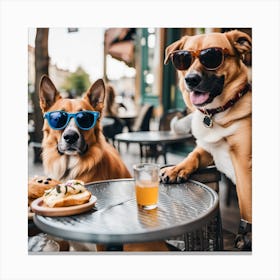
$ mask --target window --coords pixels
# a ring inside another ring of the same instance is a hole
[[[160,29],[152,28],[143,28],[139,30],[141,50],[141,94],[143,99],[145,100],[149,99],[150,101],[153,100],[154,105],[158,106],[159,88],[159,79],[160,55],[159,30]]]

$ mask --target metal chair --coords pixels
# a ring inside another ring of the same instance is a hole
[[[154,106],[150,104],[145,104],[141,106],[138,116],[135,120],[134,123],[129,129],[130,132],[145,131],[150,131],[150,123],[153,113]],[[143,145],[141,144],[139,144],[140,152],[141,156],[143,153]],[[129,147],[129,143],[127,143],[127,150]]]
[[[150,122],[153,112],[153,105],[149,104],[144,104],[140,109],[138,116],[135,120],[133,125],[130,130],[135,132],[138,131],[149,131],[150,129]]]
[[[167,159],[166,155],[168,148],[172,146],[172,144],[159,144],[157,145],[152,145],[146,146],[144,151],[143,154],[144,155],[146,159],[150,158],[156,162],[161,155],[164,159],[164,163],[167,164]],[[168,131],[171,129],[170,126],[171,120],[176,116],[184,117],[187,114],[186,109],[180,109],[176,108],[178,109],[171,109],[166,112],[160,117],[159,124],[159,131]],[[194,146],[194,139],[190,139],[189,143],[193,146]]]
[[[186,116],[187,112],[186,113],[186,109],[182,109],[174,108],[176,109],[171,109],[167,111],[160,117],[159,124],[159,130],[162,131],[166,131],[170,130],[170,125],[171,121],[175,116],[179,116],[181,117]]]
[[[169,131],[170,129],[170,125],[171,121],[174,117],[179,115],[180,116],[182,117],[186,115],[186,110],[184,109],[170,109],[161,116],[159,123],[159,130],[162,131]],[[169,145],[164,144],[160,144],[155,147],[156,148],[155,157],[158,158],[161,154],[164,158],[164,163],[167,164],[167,159],[166,154],[168,146]]]
[[[113,146],[115,146],[114,141],[115,143],[115,135],[122,132],[124,127],[124,124],[122,120],[117,117],[113,116],[107,117],[110,118],[114,120],[114,123],[111,125],[107,125],[103,127],[103,133],[106,138],[107,142],[112,141]]]
[[[167,240],[166,242],[180,251],[223,251],[224,247],[223,242],[223,232],[220,210],[217,215],[208,223],[204,225],[198,230],[191,232],[186,232],[184,235]],[[210,166],[203,169],[198,170],[191,175],[189,179],[197,181],[207,185],[208,186],[218,193],[219,193],[219,182],[221,179],[221,173],[217,170],[215,166]]]

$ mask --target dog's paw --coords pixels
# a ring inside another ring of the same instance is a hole
[[[186,182],[189,176],[189,173],[177,166],[173,166],[171,167],[166,167],[161,169],[160,176],[160,181],[163,183],[181,183]]]
[[[235,247],[240,250],[245,251],[251,251],[252,249],[252,233],[250,232],[246,232],[248,233],[243,233],[237,234],[236,238],[235,239]]]

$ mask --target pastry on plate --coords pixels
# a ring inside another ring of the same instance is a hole
[[[91,196],[91,193],[87,190],[82,181],[78,180],[70,180],[65,183],[58,184],[58,185],[46,191],[45,192],[43,196],[43,201],[46,206],[51,207],[63,207],[79,205],[86,203],[90,200]]]

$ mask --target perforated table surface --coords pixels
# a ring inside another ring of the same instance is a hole
[[[97,243],[112,244],[118,244],[149,241],[160,240],[179,235],[198,229],[212,219],[217,214],[219,207],[218,195],[210,188],[202,184],[192,180],[182,184],[160,184],[160,190],[158,208],[151,210],[144,210],[137,206],[135,197],[134,184],[134,179],[122,179],[118,180],[103,181],[87,184],[87,188],[97,197],[97,202],[94,208],[88,212],[77,215],[65,217],[46,217],[38,215],[34,215],[34,222],[43,231],[56,236],[72,240]]]

